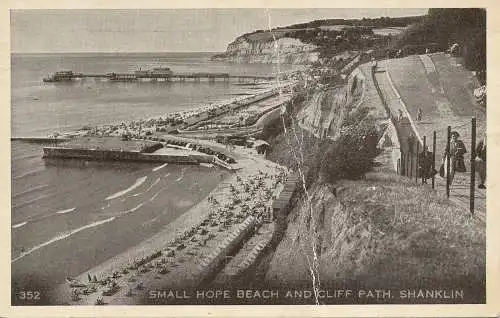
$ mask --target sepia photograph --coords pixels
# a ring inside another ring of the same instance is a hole
[[[486,7],[461,8],[223,8],[159,9],[10,9],[10,27],[10,292],[11,306],[218,305],[333,305],[486,304],[486,195],[489,183],[486,166],[487,128]]]

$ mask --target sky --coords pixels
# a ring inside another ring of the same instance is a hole
[[[316,9],[212,9],[108,10],[11,10],[11,51],[15,53],[94,52],[222,52],[237,36],[259,29],[282,26],[320,19],[333,18],[392,17],[421,15],[426,14],[428,9],[385,9],[381,8],[373,9]]]

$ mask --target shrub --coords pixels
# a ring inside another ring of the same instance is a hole
[[[339,139],[329,145],[322,157],[320,169],[320,173],[329,182],[334,182],[340,179],[356,179],[361,177],[370,170],[373,164],[373,160],[377,154],[377,145],[378,137],[376,127],[372,120],[365,120],[356,125],[344,127],[340,135]]]

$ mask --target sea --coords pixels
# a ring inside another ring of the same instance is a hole
[[[11,144],[11,249],[12,287],[21,289],[36,282],[53,285],[64,282],[65,277],[77,275],[123,252],[152,236],[208,195],[229,172],[220,169],[201,166],[184,166],[143,163],[103,162],[72,160],[42,160],[42,145],[14,140]],[[177,73],[202,72],[221,72],[236,75],[270,75],[278,71],[277,66],[261,64],[235,64],[210,61],[211,53],[182,53],[74,54],[12,54],[11,59],[11,133],[13,137],[30,136],[46,136],[52,133],[75,130],[87,125],[93,126],[157,116],[231,98],[238,95],[251,93],[253,87],[235,82],[162,82],[158,83],[106,82],[90,79],[69,83],[44,83],[41,78],[59,70],[87,73],[131,72],[154,67],[168,67]],[[297,69],[294,65],[279,65],[281,71]]]

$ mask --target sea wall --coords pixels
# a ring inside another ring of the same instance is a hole
[[[247,37],[241,36],[228,45],[225,53],[214,56],[213,60],[238,63],[265,63],[302,64],[309,64],[318,61],[320,52],[316,52],[317,46],[310,44],[306,44],[295,38],[283,37],[276,40],[251,40]]]
[[[227,255],[231,255],[240,244],[254,232],[256,226],[258,226],[258,220],[253,216],[248,216],[243,222],[218,245],[203,259],[202,259],[198,268],[199,272],[197,276],[197,280],[199,284],[208,279],[211,279],[217,272]]]
[[[197,155],[196,157],[189,155],[177,155],[167,154],[169,155],[151,154],[128,151],[104,150],[81,149],[58,147],[43,147],[43,158],[55,158],[78,159],[104,161],[135,161],[158,162],[163,162],[181,164],[197,164],[201,162],[212,162],[208,158],[212,156],[207,156]]]

